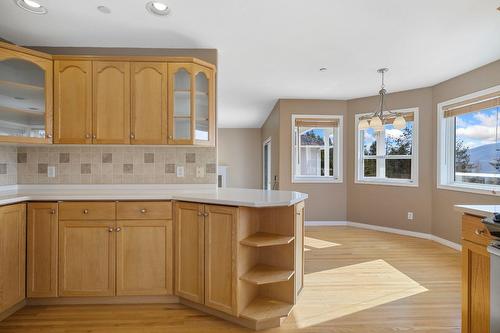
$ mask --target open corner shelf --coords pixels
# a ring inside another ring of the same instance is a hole
[[[240,315],[245,318],[257,321],[283,317],[288,316],[294,304],[291,304],[269,298],[265,297],[257,297],[242,311]]]
[[[261,247],[281,245],[285,245],[290,243],[294,240],[294,236],[288,236],[269,233],[263,232],[258,232],[240,241],[240,244],[253,247]]]
[[[293,270],[287,270],[271,266],[260,264],[254,266],[251,270],[240,277],[241,280],[257,285],[269,284],[270,283],[284,282],[289,280],[293,276],[294,272]]]

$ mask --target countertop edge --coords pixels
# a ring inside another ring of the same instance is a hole
[[[454,210],[459,212],[478,216],[483,217],[487,217],[492,216],[494,212],[500,212],[500,205],[454,205]]]

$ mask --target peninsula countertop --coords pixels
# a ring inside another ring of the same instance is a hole
[[[500,213],[500,204],[498,205],[456,205],[454,206],[456,210],[465,213],[478,216],[484,217],[488,217],[492,215],[496,212]]]
[[[143,200],[174,200],[223,205],[253,207],[266,207],[291,206],[308,198],[308,194],[292,191],[286,191],[228,188],[219,188],[195,187],[194,185],[173,187],[171,188],[152,185],[129,186],[103,185],[96,186],[68,185],[61,186],[49,185],[25,186],[14,187],[9,190],[0,191],[0,205],[10,204],[27,201],[76,201],[80,200],[95,201],[120,200],[124,201]]]

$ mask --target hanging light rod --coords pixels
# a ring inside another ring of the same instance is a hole
[[[376,71],[381,75],[381,87],[379,91],[379,106],[373,114],[361,117],[359,122],[358,127],[361,130],[365,130],[371,128],[378,132],[383,130],[385,125],[391,122],[395,129],[402,129],[406,127],[406,120],[401,114],[392,112],[388,110],[384,111],[385,109],[385,96],[387,92],[385,88],[385,73],[390,70],[387,68],[381,68]]]

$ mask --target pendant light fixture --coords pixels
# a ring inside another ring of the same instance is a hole
[[[358,130],[365,130],[370,128],[378,132],[384,130],[384,125],[392,122],[394,128],[401,130],[406,127],[406,120],[402,115],[388,110],[384,111],[385,107],[384,99],[387,92],[385,88],[384,75],[389,69],[387,68],[381,68],[376,71],[381,74],[381,88],[379,92],[380,99],[378,108],[373,114],[365,116],[360,118],[358,125]]]

